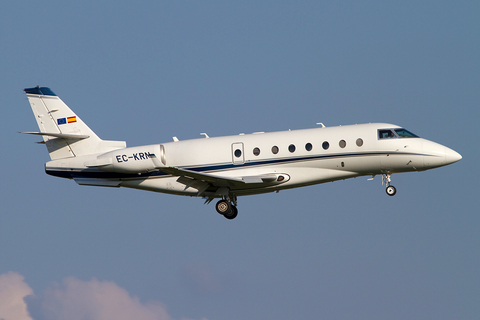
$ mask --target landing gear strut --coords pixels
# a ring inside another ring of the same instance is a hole
[[[387,195],[392,196],[394,196],[396,193],[396,188],[390,184],[391,182],[391,174],[384,174],[383,176],[382,185],[384,180],[385,181],[387,186],[386,189],[386,191]]]

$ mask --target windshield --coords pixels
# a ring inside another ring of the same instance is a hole
[[[382,129],[378,130],[378,138],[380,139],[401,138],[417,138],[418,136],[403,128],[399,128],[401,129]]]
[[[403,129],[395,129],[395,131],[400,138],[407,138],[418,137],[418,136],[412,133],[407,130],[402,128]]]

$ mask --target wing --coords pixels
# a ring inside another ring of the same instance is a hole
[[[163,167],[158,169],[173,176],[178,176],[177,182],[184,184],[186,190],[191,187],[197,189],[199,195],[206,191],[210,187],[214,187],[215,189],[222,188],[228,188],[231,190],[251,188],[278,184],[283,183],[289,180],[289,176],[285,174],[281,174],[275,173],[252,176],[232,177],[228,177],[206,173],[202,173],[186,169],[171,167]]]

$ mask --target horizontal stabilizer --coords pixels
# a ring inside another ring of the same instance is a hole
[[[58,138],[69,139],[85,139],[91,137],[88,135],[82,135],[72,134],[56,133],[36,132],[20,132],[23,134],[39,135],[44,136],[49,136]]]

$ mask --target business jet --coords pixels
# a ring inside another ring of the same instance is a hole
[[[42,136],[52,161],[45,163],[46,173],[53,176],[72,179],[79,185],[132,188],[170,194],[205,198],[205,204],[219,198],[215,210],[228,219],[234,219],[237,215],[237,197],[242,196],[266,193],[363,176],[381,175],[386,185],[386,193],[393,197],[397,191],[391,183],[391,175],[395,173],[421,171],[448,165],[458,161],[462,158],[460,154],[440,144],[421,138],[400,126],[384,123],[375,123],[328,127],[321,124],[317,128],[266,133],[262,132],[210,138],[206,133],[203,138],[180,141],[176,136],[171,142],[126,148],[126,142],[101,140],[49,87],[38,87],[24,89],[30,103],[40,131],[23,133]]]

